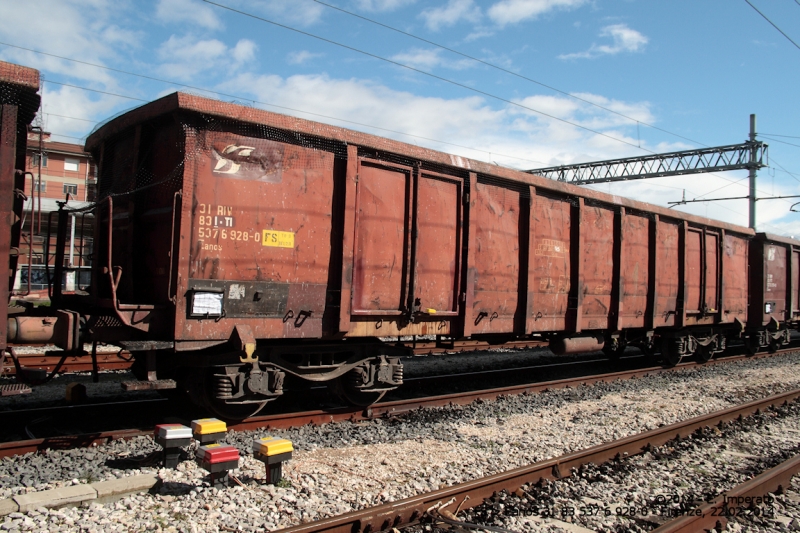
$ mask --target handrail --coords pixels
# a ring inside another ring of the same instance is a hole
[[[179,190],[174,193],[171,231],[170,260],[168,282],[168,300],[175,304],[177,299],[177,293],[174,297],[171,290],[173,271],[175,260],[174,238],[175,234],[175,220],[177,209],[177,204],[179,195],[182,200],[182,190]]]

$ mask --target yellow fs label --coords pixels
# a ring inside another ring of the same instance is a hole
[[[289,232],[269,230],[264,229],[262,236],[262,245],[265,246],[287,248],[294,248],[294,238],[295,236],[293,232]]]

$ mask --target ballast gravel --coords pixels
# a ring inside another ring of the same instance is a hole
[[[219,490],[209,486],[207,473],[190,461],[183,461],[176,470],[158,469],[147,463],[148,455],[159,449],[148,436],[86,450],[56,451],[4,460],[0,463],[0,497],[141,473],[157,473],[163,482],[153,494],[133,495],[111,504],[11,514],[0,520],[0,529],[26,531],[253,531],[273,530],[399,499],[550,458],[674,422],[800,387],[800,358],[792,354],[648,376],[644,378],[475,403],[467,406],[419,410],[401,418],[300,428],[269,433],[294,442],[294,458],[283,466],[284,481],[278,486],[264,485],[265,467],[249,454],[253,439],[266,435],[262,432],[229,433],[224,441],[238,447],[243,454],[239,469],[233,472],[242,484]]]
[[[513,494],[500,493],[484,504],[460,514],[458,518],[471,523],[500,526],[513,531],[536,530],[552,532],[570,531],[564,527],[593,531],[645,533],[683,514],[689,514],[706,502],[712,501],[724,492],[800,453],[800,404],[793,403],[727,425],[721,430],[715,427],[633,457],[613,461],[600,465],[586,465],[564,479],[532,486],[524,486]],[[800,516],[787,511],[776,496],[761,493],[753,509],[735,508],[725,516],[742,516],[737,531],[800,531]],[[421,528],[409,528],[406,533],[435,529],[429,526]],[[712,511],[719,517],[725,512],[719,505]]]

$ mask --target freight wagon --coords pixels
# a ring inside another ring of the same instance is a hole
[[[402,337],[433,336],[442,344],[466,337],[498,342],[535,337],[548,339],[556,354],[601,350],[616,358],[627,345],[636,345],[671,366],[690,354],[704,361],[724,349],[729,338],[744,338],[752,349],[784,343],[797,312],[797,242],[768,236],[755,237],[752,230],[546,179],[521,172],[346,129],[177,92],[110,120],[89,137],[86,144],[99,166],[93,280],[89,295],[63,295],[53,287],[63,347],[79,350],[83,340],[116,342],[135,354],[142,387],[176,386],[223,417],[246,417],[282,393],[286,381],[300,386],[322,381],[350,404],[368,405],[402,383],[401,349],[392,340]],[[749,311],[748,289],[759,283],[748,279],[748,256],[773,250],[785,267],[774,271],[775,261],[763,264],[774,275],[793,274],[793,281],[765,285],[761,314]]]
[[[2,356],[7,346],[8,303],[19,256],[21,231],[26,185],[25,161],[27,141],[27,128],[31,123],[40,105],[39,86],[39,72],[33,69],[0,61],[0,325],[0,356]],[[27,189],[30,193],[33,184],[32,179]],[[28,265],[32,261],[29,256]]]

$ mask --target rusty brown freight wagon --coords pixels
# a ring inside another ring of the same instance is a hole
[[[19,253],[24,200],[26,194],[32,194],[32,180],[26,181],[25,160],[27,141],[27,128],[31,123],[39,107],[40,102],[39,89],[39,72],[33,69],[0,61],[0,360],[7,346],[8,309],[9,297],[13,288]],[[26,248],[33,250],[29,244]]]
[[[800,319],[800,241],[785,237],[759,232],[750,243],[750,308],[747,341],[748,347],[752,353],[765,346],[774,351],[779,345],[787,344],[790,340],[789,327],[796,327]]]
[[[613,355],[630,342],[661,353],[668,365],[693,352],[703,359],[724,347],[726,335],[741,331],[747,321],[747,259],[752,230],[537,177],[530,174],[353,131],[178,92],[117,117],[90,135],[86,146],[99,164],[99,194],[93,288],[89,299],[62,301],[76,309],[94,309],[85,329],[93,340],[123,341],[150,376],[171,377],[225,415],[258,405],[281,394],[284,377],[307,382],[326,381],[349,402],[367,404],[403,381],[397,351],[385,338],[435,334],[439,340],[477,336],[494,342],[541,334],[559,353],[604,348]]]

